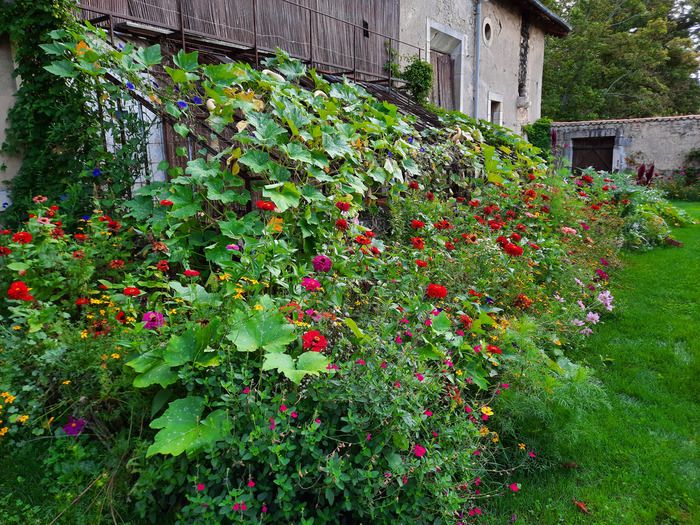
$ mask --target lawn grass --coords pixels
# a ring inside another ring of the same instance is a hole
[[[700,224],[674,231],[674,237],[684,243],[684,248],[662,247],[643,253],[628,253],[623,256],[623,269],[614,273],[612,284],[616,307],[614,312],[589,340],[580,358],[593,368],[606,389],[610,405],[593,411],[576,423],[577,446],[568,453],[579,468],[556,468],[526,477],[519,493],[496,502],[483,523],[554,524],[598,524],[623,525],[700,524],[700,394]],[[675,203],[696,218],[700,221],[700,203]],[[590,511],[587,515],[575,506],[572,499],[584,502]]]

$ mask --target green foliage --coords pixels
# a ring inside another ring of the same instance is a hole
[[[15,103],[9,113],[9,125],[5,142],[1,148],[5,152],[22,156],[22,165],[18,174],[11,182],[11,207],[4,212],[0,220],[5,224],[22,220],[31,206],[31,198],[40,186],[43,193],[63,202],[64,207],[77,213],[88,210],[92,191],[92,181],[90,177],[81,178],[79,174],[94,167],[93,161],[99,143],[97,122],[88,106],[88,98],[82,89],[84,84],[78,81],[69,82],[55,74],[70,66],[69,62],[52,63],[54,59],[40,47],[50,41],[48,33],[71,23],[73,2],[66,0],[17,0],[4,4],[0,12],[0,36],[8,36],[12,42],[16,67],[13,76],[23,79],[15,97]]]
[[[414,57],[410,63],[405,67],[401,74],[401,78],[406,81],[406,88],[415,101],[421,103],[426,102],[430,93],[433,81],[433,71],[430,63],[419,59],[418,57]]]
[[[698,44],[690,38],[697,29],[697,6],[685,5],[679,10],[673,2],[641,2],[637,0],[614,2],[607,0],[578,0],[572,3],[554,2],[552,7],[566,18],[574,29],[566,38],[549,38],[545,47],[542,112],[557,120],[575,120],[638,117],[680,114],[700,113],[700,85],[695,77],[697,72]]]
[[[544,116],[533,123],[523,126],[524,133],[526,133],[528,141],[541,150],[546,154],[550,153],[551,149],[551,126],[552,120]]]

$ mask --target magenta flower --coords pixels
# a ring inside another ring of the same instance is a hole
[[[144,328],[149,330],[153,330],[162,327],[165,323],[163,314],[160,312],[153,311],[149,311],[144,314],[142,320],[144,323]]]
[[[76,419],[72,416],[68,416],[68,423],[62,427],[65,434],[72,436],[77,436],[81,433],[84,428],[86,424],[86,420],[81,418]]]
[[[313,292],[321,288],[320,282],[312,278],[308,277],[304,277],[301,281],[301,285],[309,292]]]
[[[421,458],[426,454],[427,450],[426,448],[418,444],[416,444],[413,449],[413,452],[416,457]]]
[[[328,256],[322,255],[317,255],[312,261],[313,266],[315,271],[320,272],[329,272],[332,267],[332,260]]]

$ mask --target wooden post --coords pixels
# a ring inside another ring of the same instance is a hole
[[[313,57],[314,59],[313,52],[313,12],[310,8],[309,13],[309,43],[310,47],[309,56],[310,54],[309,62],[310,68],[313,68]]]
[[[356,31],[357,27],[353,24],[352,26],[353,34],[353,49],[352,53],[353,67],[353,79],[357,81],[357,69],[356,58],[357,60]]]
[[[259,54],[257,38],[257,0],[252,0],[253,25],[253,43],[255,58],[255,64],[257,68],[259,65]]]
[[[177,0],[177,7],[179,19],[180,32],[181,36],[181,44],[183,52],[186,52],[186,42],[184,26],[184,21],[182,7],[182,0]]]

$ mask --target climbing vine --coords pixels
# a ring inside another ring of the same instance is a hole
[[[98,124],[79,81],[60,78],[45,69],[54,60],[39,46],[51,41],[47,33],[73,23],[73,2],[69,0],[16,0],[0,9],[0,37],[9,37],[14,53],[15,69],[13,75],[21,79],[14,106],[9,113],[9,125],[5,142],[0,148],[1,152],[21,155],[23,159],[20,170],[11,182],[10,190],[12,204],[1,216],[0,223],[11,224],[23,218],[31,204],[32,196],[40,193],[62,202],[62,207],[77,213],[89,209],[94,184],[91,176],[95,168],[87,164],[87,159],[94,158],[94,151],[100,147]]]

